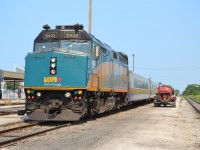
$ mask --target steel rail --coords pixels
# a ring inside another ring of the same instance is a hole
[[[17,114],[17,112],[13,112],[9,111],[11,112],[5,111],[0,111],[0,116],[10,115],[13,114]]]
[[[199,114],[200,112],[200,103],[193,100],[187,97],[186,98],[186,99],[193,107]]]
[[[7,107],[2,106],[2,108],[0,105],[0,116],[12,114],[17,114],[19,109],[24,109],[24,106],[16,106],[15,104],[15,107],[11,106],[12,107],[8,106],[9,107],[5,106]]]
[[[32,123],[34,124],[30,124],[21,126],[8,129],[0,131],[0,135],[6,133],[13,131],[22,129],[34,126],[40,124],[38,123]],[[13,123],[12,125],[14,125]]]
[[[59,125],[55,127],[50,128],[42,130],[42,131],[35,132],[25,135],[21,136],[6,140],[2,141],[0,141],[0,147],[11,144],[11,143],[15,142],[28,138],[38,135],[51,131],[65,127],[70,125],[70,123],[67,123],[69,124]],[[15,128],[5,130],[0,132],[0,135],[2,136],[1,134],[5,134],[10,132],[12,131],[16,131],[22,129],[31,127],[39,125],[43,125],[45,122],[41,123],[37,123],[29,125],[27,125]],[[20,131],[19,135],[21,133]]]

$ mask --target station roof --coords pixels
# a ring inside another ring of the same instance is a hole
[[[3,79],[5,81],[15,81],[13,80],[18,81],[23,81],[24,79],[24,74],[22,73],[12,72],[8,71],[0,70],[0,79],[2,80]]]

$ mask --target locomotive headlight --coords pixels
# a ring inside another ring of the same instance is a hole
[[[31,92],[31,90],[27,90],[27,94],[30,94]]]
[[[55,75],[56,74],[56,70],[52,69],[51,72],[52,75]]]
[[[52,68],[55,68],[56,66],[55,62],[54,64],[53,62],[51,65]]]
[[[51,62],[53,63],[56,62],[56,58],[51,58]]]
[[[71,95],[71,93],[67,92],[65,93],[65,97],[69,98]]]
[[[57,58],[56,57],[52,57],[50,60],[50,75],[56,75],[57,73]]]
[[[78,94],[82,94],[82,90],[78,90]]]
[[[37,97],[41,97],[42,93],[41,95],[41,92],[37,92],[36,96],[37,94]]]

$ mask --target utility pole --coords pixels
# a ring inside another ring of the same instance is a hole
[[[134,71],[134,54],[132,54],[133,58],[133,73]]]
[[[150,95],[149,100],[151,97],[152,91],[151,93],[152,89],[152,84],[151,77],[149,78],[150,86]]]
[[[92,0],[89,0],[89,20],[88,31],[91,35],[92,29]]]

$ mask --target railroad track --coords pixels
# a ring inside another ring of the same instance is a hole
[[[68,123],[63,124],[59,123],[60,124],[53,122],[41,122],[39,123],[30,123],[22,125],[15,127],[0,131],[0,148],[2,148],[4,146],[9,145],[15,142],[28,138],[35,136],[51,131],[65,127],[70,125],[72,124]]]
[[[17,114],[17,112],[11,112],[1,111],[0,114],[0,116],[8,115],[13,114]]]
[[[143,102],[141,105],[140,103],[138,104],[133,106],[129,108],[122,110],[110,112],[105,113],[96,115],[90,118],[83,118],[83,120],[76,122],[69,122],[65,123],[59,122],[34,122],[34,123],[29,121],[28,123],[21,122],[16,125],[15,124],[11,124],[12,127],[9,128],[5,126],[3,130],[1,130],[1,125],[0,128],[0,148],[11,145],[12,144],[18,141],[29,138],[35,136],[51,131],[55,130],[72,125],[76,125],[81,123],[86,122],[89,120],[94,120],[92,119],[98,118],[104,116],[104,117],[111,114],[116,114],[114,113],[118,112],[131,109],[143,105]],[[21,125],[18,124],[22,123],[21,124]]]
[[[187,97],[186,98],[186,99],[195,109],[196,110],[200,113],[200,103],[197,102]]]
[[[23,109],[24,109],[24,106],[19,106],[13,105],[15,106],[0,106],[0,116],[5,115],[13,114],[17,114],[18,110]]]

